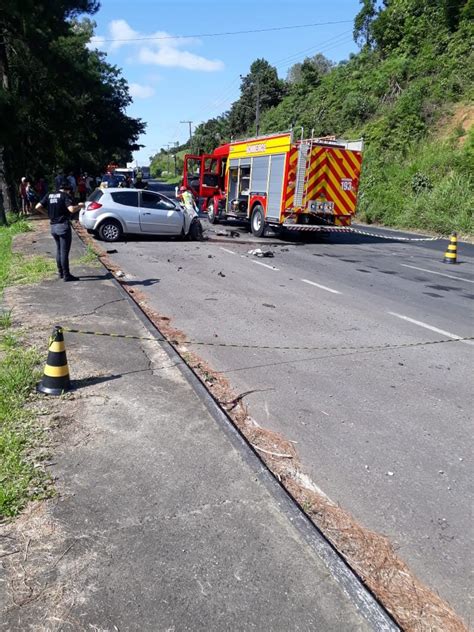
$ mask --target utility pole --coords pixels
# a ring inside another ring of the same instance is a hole
[[[259,134],[259,130],[260,112],[260,83],[258,75],[257,74],[256,81],[256,112],[255,116],[256,136],[260,135]]]
[[[186,121],[180,121],[180,123],[189,125],[189,137],[190,151],[192,151],[192,125],[193,121],[188,120]]]
[[[174,168],[174,175],[176,178],[177,174],[177,157],[176,150],[179,145],[179,141],[174,141],[175,151],[173,152]]]
[[[170,172],[170,148],[172,145],[172,143],[167,143],[167,174],[169,178]]]

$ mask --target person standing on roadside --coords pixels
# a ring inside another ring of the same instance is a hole
[[[18,191],[19,193],[21,203],[20,216],[24,216],[28,215],[31,209],[31,205],[28,193],[28,186],[29,184],[26,177],[22,177],[21,180]]]
[[[86,173],[85,172],[84,177],[86,185],[86,190],[87,196],[90,195],[95,187],[95,183],[94,178],[93,178]]]
[[[35,190],[38,200],[40,200],[47,194],[48,190],[48,188],[46,182],[44,178],[40,177],[36,182],[35,186]]]
[[[51,228],[51,233],[56,243],[56,260],[58,272],[58,276],[67,282],[79,280],[74,276],[70,273],[69,262],[69,255],[72,239],[72,229],[69,221],[72,214],[76,213],[84,204],[74,205],[71,195],[71,188],[68,179],[64,178],[55,192],[45,195],[35,207],[38,211],[45,214],[49,217]]]
[[[77,189],[79,197],[79,201],[81,202],[85,202],[87,193],[86,181],[84,177],[85,176],[80,175],[78,178],[77,183]]]
[[[76,179],[73,172],[71,171],[67,177],[68,182],[70,186],[70,194],[74,197],[76,193],[77,185]]]
[[[184,224],[185,234],[188,234],[188,232],[194,219],[194,218],[198,217],[198,208],[195,201],[194,197],[189,189],[182,185],[179,190],[179,194],[177,199],[183,204],[185,220]]]
[[[64,170],[58,170],[57,174],[54,179],[54,186],[56,190],[58,190],[60,185],[60,184],[64,178]]]

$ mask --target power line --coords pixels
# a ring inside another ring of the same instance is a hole
[[[282,58],[273,62],[276,68],[279,69],[285,66],[293,60],[298,59],[299,56],[310,51],[317,51],[321,53],[326,52],[334,48],[351,40],[353,36],[349,36],[350,31],[344,31],[335,36],[321,42],[313,46],[294,53],[288,57]],[[223,90],[216,100],[209,104],[213,106],[205,109],[209,112],[214,112],[221,108],[234,92],[233,88],[229,94],[228,88],[234,85],[240,79],[236,77],[227,89]],[[204,111],[204,107],[199,110],[199,114]],[[239,95],[235,95],[235,99],[239,99]],[[194,117],[199,119],[199,115]]]
[[[160,36],[153,37],[119,38],[103,39],[102,42],[118,42],[141,41],[153,41],[179,39],[186,39],[210,37],[227,36],[280,31],[314,27],[319,26],[324,26],[348,23],[352,23],[354,20],[345,20],[341,21],[334,21],[315,23],[304,24],[289,26],[274,27],[259,29],[221,32],[217,33],[205,33],[192,35]]]
[[[333,48],[340,44],[342,44],[352,40],[352,31],[345,31],[328,39],[318,43],[312,46],[296,52],[286,57],[280,59],[273,62],[273,65],[278,68],[287,63],[291,63],[296,58],[298,58],[305,53],[307,54],[314,51],[322,52]]]

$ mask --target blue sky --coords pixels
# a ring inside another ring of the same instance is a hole
[[[147,124],[147,131],[139,140],[145,147],[135,155],[141,165],[148,164],[150,156],[169,143],[186,141],[189,126],[179,121],[192,120],[194,126],[225,111],[239,96],[240,76],[248,73],[250,64],[257,58],[264,58],[277,67],[280,78],[285,78],[288,70],[293,64],[319,52],[337,62],[358,50],[352,39],[352,22],[359,9],[359,0],[340,0],[329,2],[308,0],[101,0],[101,8],[94,18],[97,25],[93,46],[107,52],[109,62],[120,67],[129,84],[134,101],[127,112],[132,116],[142,118]],[[274,28],[328,22],[341,23],[258,33],[205,37],[203,34]]]

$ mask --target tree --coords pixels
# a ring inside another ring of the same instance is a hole
[[[125,109],[131,101],[127,84],[117,68],[108,64],[103,53],[89,50],[87,45],[93,33],[94,23],[89,19],[78,20],[82,14],[92,15],[100,4],[95,0],[63,0],[56,2],[25,0],[19,3],[15,0],[3,0],[0,10],[0,73],[4,75],[0,95],[0,148],[4,147],[3,154],[5,167],[3,179],[0,171],[0,187],[9,189],[23,175],[31,177],[50,175],[58,167],[73,170],[101,170],[112,159],[123,161],[131,158],[131,152],[139,147],[136,142],[145,127],[141,121],[126,116]]]
[[[299,62],[295,64],[288,70],[287,80],[288,84],[306,83],[310,85],[315,85],[320,82],[320,78],[328,73],[334,67],[334,63],[328,59],[322,53],[318,53],[312,57],[306,57],[303,62]]]
[[[228,114],[223,114],[197,126],[194,133],[194,145],[198,150],[206,153],[210,152],[220,144],[230,139],[229,124]]]
[[[356,43],[361,46],[363,45],[370,47],[373,42],[373,37],[371,29],[374,19],[377,14],[376,4],[376,0],[360,0],[362,7],[358,14],[356,16],[354,22],[353,36]]]
[[[256,123],[261,112],[277,105],[282,99],[285,93],[285,83],[278,78],[277,70],[264,59],[257,59],[251,64],[250,71],[246,76],[242,77],[241,88],[241,96],[232,106],[229,113],[229,131],[233,136],[245,133],[253,129],[255,131]]]

